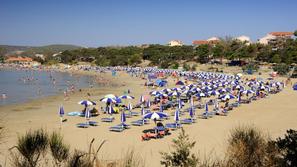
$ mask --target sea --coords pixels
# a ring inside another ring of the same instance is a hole
[[[18,70],[4,69],[0,69],[0,106],[4,105],[22,103],[30,101],[36,99],[53,95],[64,94],[65,92],[69,93],[73,90],[76,91],[80,89],[89,87],[93,85],[93,79],[91,76],[81,75],[73,75],[69,73],[63,72],[52,71],[30,70]]]

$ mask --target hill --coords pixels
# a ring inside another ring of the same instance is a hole
[[[0,45],[0,48],[3,48],[5,50],[5,54],[14,52],[19,51],[29,52],[34,53],[54,52],[54,53],[63,51],[68,50],[72,50],[82,48],[82,47],[74,45],[56,44],[52,45],[40,46],[22,46],[4,45]]]

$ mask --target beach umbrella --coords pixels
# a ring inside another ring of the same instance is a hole
[[[144,108],[142,106],[141,111],[141,115],[145,115],[146,113]]]
[[[179,98],[178,100],[178,109],[181,109],[183,107],[182,102]]]
[[[163,109],[162,103],[159,108],[159,112],[164,112]]]
[[[127,107],[127,108],[130,112],[132,109],[133,108],[131,103],[129,103]]]
[[[124,112],[125,111],[122,111],[121,116],[121,123],[125,123],[126,121],[126,116]]]
[[[140,98],[139,102],[140,100],[140,103],[143,103],[145,100],[143,95],[141,95]]]
[[[155,96],[161,94],[161,92],[157,91],[153,91],[151,92],[150,93],[150,94]]]
[[[113,107],[110,105],[109,104],[108,110],[108,114],[112,115],[112,113],[114,113]]]
[[[162,90],[162,92],[167,93],[171,92],[171,89],[167,88],[166,88]]]
[[[194,107],[194,103],[193,96],[191,96],[190,99],[190,106],[193,107]]]
[[[104,98],[100,99],[101,102],[110,103],[116,103],[117,101],[115,99],[111,98]]]
[[[238,103],[242,102],[241,101],[241,94],[239,94],[238,97]]]
[[[224,100],[229,99],[234,99],[235,97],[235,96],[231,94],[229,94],[221,96],[221,99],[226,99]]]
[[[184,82],[180,81],[176,82],[176,85],[185,85]]]
[[[148,99],[146,104],[147,108],[150,108],[151,104],[149,99]]]
[[[64,110],[63,106],[62,105],[59,109],[59,114],[61,118],[63,117],[65,113]]]
[[[113,99],[117,102],[115,103],[122,103],[122,102],[121,98],[117,97],[116,97]]]
[[[113,94],[108,94],[103,97],[105,98],[113,98],[117,97]]]
[[[166,113],[162,112],[151,112],[146,114],[142,117],[145,119],[159,119],[164,118],[168,116]]]
[[[293,90],[297,90],[297,84],[296,84],[294,85],[293,86]]]
[[[209,110],[208,107],[208,103],[206,103],[205,106],[205,111],[207,114]]]
[[[172,88],[172,91],[181,91],[181,89],[179,88]]]
[[[86,106],[96,105],[96,103],[92,101],[87,100],[83,100],[83,101],[78,102],[78,104],[83,105],[86,107],[88,107]]]
[[[167,96],[178,96],[178,97],[182,94],[176,91],[175,91],[171,93]]]
[[[192,119],[194,116],[194,109],[193,108],[189,108],[189,114]]]
[[[90,112],[91,111],[87,108],[85,112],[85,117],[87,120],[91,117]]]
[[[135,97],[128,95],[123,95],[118,98],[125,99],[134,99]]]
[[[176,110],[175,113],[174,117],[174,121],[177,122],[180,120],[179,117],[179,110]]]
[[[218,91],[214,90],[213,91],[209,91],[208,94],[212,95],[216,96],[214,95],[219,95],[220,93]]]

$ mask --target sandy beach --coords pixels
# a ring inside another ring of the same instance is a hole
[[[23,134],[30,129],[34,129],[43,128],[49,131],[59,131],[63,134],[65,141],[71,145],[71,149],[87,150],[89,143],[94,137],[98,146],[102,140],[107,140],[98,156],[105,160],[116,160],[122,158],[128,150],[134,150],[140,157],[144,159],[148,167],[160,166],[160,151],[169,151],[171,142],[178,134],[180,130],[172,131],[172,134],[161,139],[146,141],[141,141],[142,130],[154,127],[154,123],[139,127],[133,127],[120,133],[112,132],[108,130],[109,127],[120,123],[120,114],[115,114],[116,120],[112,123],[104,123],[100,121],[101,117],[107,117],[101,113],[98,117],[92,117],[91,120],[99,122],[99,126],[82,129],[75,127],[77,123],[84,122],[86,118],[66,116],[67,121],[60,125],[60,119],[58,115],[59,106],[63,104],[66,113],[74,111],[81,111],[83,107],[77,104],[78,101],[89,98],[97,102],[97,109],[106,105],[98,100],[105,95],[110,93],[118,95],[122,95],[124,91],[130,89],[132,95],[137,98],[131,101],[136,104],[139,99],[140,95],[147,94],[152,90],[143,85],[145,81],[139,78],[131,77],[124,72],[120,72],[117,77],[112,77],[110,73],[103,74],[102,77],[108,78],[114,85],[96,88],[87,88],[70,96],[70,100],[64,102],[63,95],[53,96],[42,99],[35,100],[24,104],[10,105],[0,107],[0,114],[6,129],[6,137],[4,143],[0,145],[1,158],[0,161],[9,166],[9,159],[8,149],[15,145],[18,136]],[[260,129],[272,138],[278,137],[284,134],[287,129],[297,129],[297,125],[296,121],[297,115],[297,107],[296,102],[297,96],[297,92],[292,90],[292,88],[289,84],[282,92],[254,102],[250,104],[243,104],[238,108],[234,109],[228,116],[216,116],[210,119],[198,119],[196,124],[189,125],[185,125],[184,128],[189,135],[191,139],[197,142],[194,151],[200,154],[202,158],[210,156],[220,158],[225,150],[226,142],[231,129],[241,125],[250,125]],[[140,118],[140,117],[127,118],[127,123]],[[174,80],[169,78],[169,87],[173,87]],[[204,109],[200,109],[195,112],[202,113]],[[86,96],[88,92],[92,95],[90,97]],[[173,122],[171,119],[164,122]],[[140,108],[133,111],[139,112]],[[173,110],[165,112],[175,112]]]

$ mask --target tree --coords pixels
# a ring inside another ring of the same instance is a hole
[[[276,143],[280,151],[282,156],[283,162],[281,165],[282,166],[293,167],[297,166],[297,131],[291,129],[286,131],[288,132],[287,133],[284,138],[278,138],[275,143]]]
[[[274,54],[272,58],[272,63],[280,63],[281,62],[281,58],[280,58],[279,54]]]
[[[210,55],[209,49],[209,45],[199,45],[196,49],[196,54],[198,57],[198,62],[203,63],[208,63],[209,61],[209,53]]]
[[[294,36],[297,37],[297,30],[294,31]]]
[[[173,139],[173,147],[175,150],[169,153],[161,152],[162,157],[161,164],[167,167],[194,167],[198,165],[199,161],[199,160],[195,154],[191,154],[191,150],[195,145],[196,142],[191,142],[188,135],[186,134],[184,129],[182,127],[181,132],[180,134],[179,134],[177,139]]]

